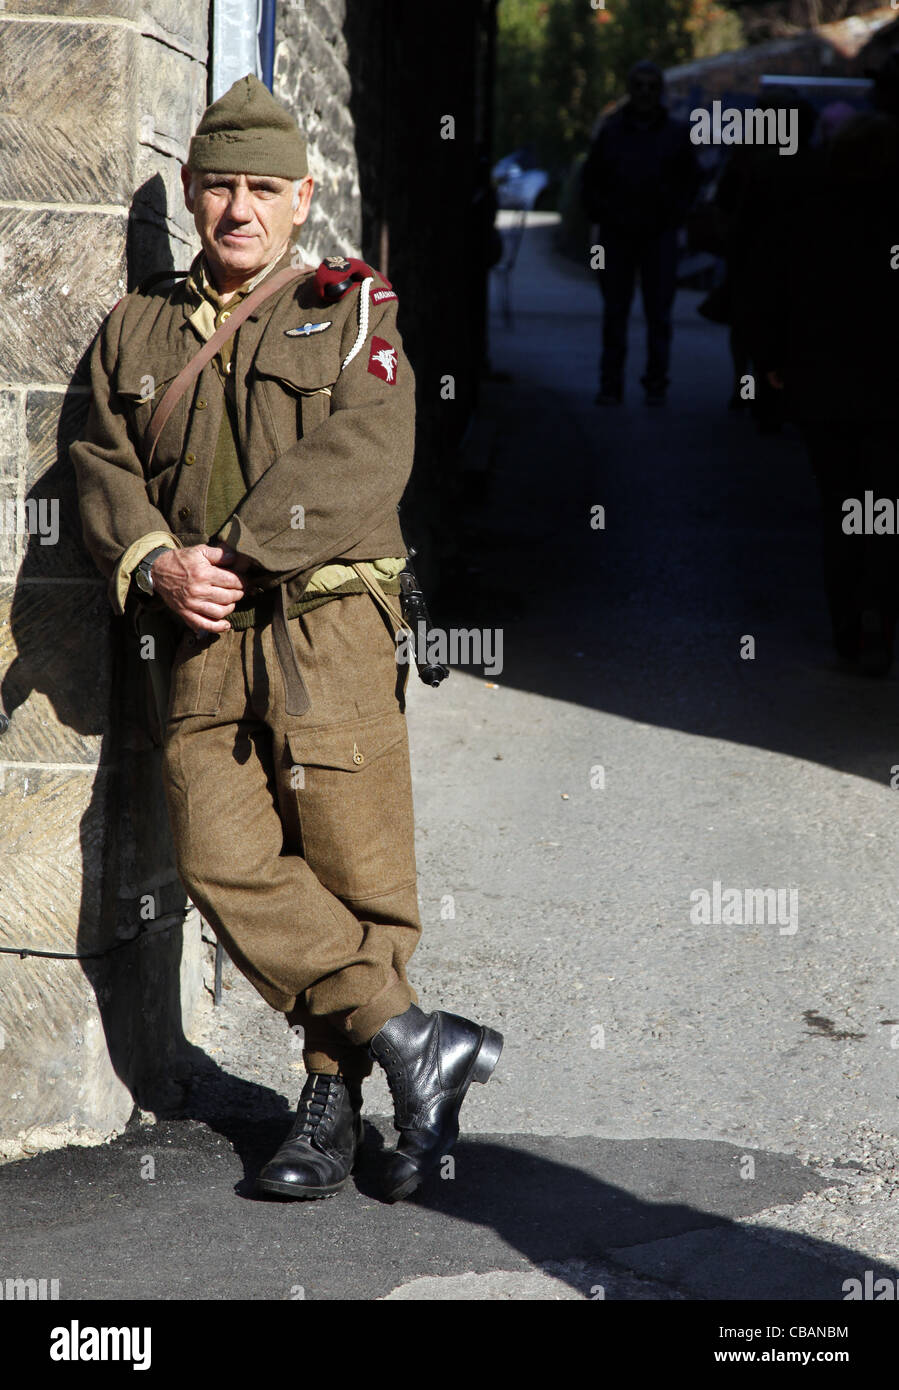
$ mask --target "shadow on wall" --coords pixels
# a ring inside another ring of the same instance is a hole
[[[10,623],[17,655],[3,678],[0,696],[12,723],[3,739],[5,758],[32,759],[36,719],[17,728],[16,712],[35,691],[47,698],[60,725],[49,757],[70,763],[93,764],[100,745],[90,802],[80,818],[81,896],[76,951],[95,995],[113,1068],[140,1107],[163,1114],[183,1113],[192,1076],[220,1070],[184,1037],[181,1007],[182,925],[187,899],[176,873],[161,779],[161,753],[151,740],[147,715],[148,688],[135,635],[125,620],[111,617],[105,586],[83,545],[75,475],[67,447],[83,430],[90,403],[88,364],[92,343],[81,358],[59,411],[59,393],[33,393],[29,403],[29,441],[34,471],[43,468],[27,492],[27,505],[38,518],[56,517],[59,532],[52,544],[31,533],[11,606]],[[129,290],[152,273],[172,269],[165,187],[157,174],[134,193],[126,248]]]

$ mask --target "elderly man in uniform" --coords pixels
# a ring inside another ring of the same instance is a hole
[[[303,264],[292,241],[308,214],[313,188],[297,123],[256,78],[248,75],[207,108],[191,144],[182,182],[203,248],[186,274],[154,277],[118,303],[103,323],[91,357],[93,401],[84,437],[72,446],[86,546],[106,577],[114,610],[171,622],[175,635],[163,735],[163,774],[180,878],[231,957],[268,1003],[303,1029],[307,1077],[290,1134],[259,1176],[261,1191],[300,1198],[328,1197],[347,1184],[362,1138],[361,1087],[375,1060],[384,1068],[394,1101],[398,1142],[387,1162],[383,1194],[393,1201],[410,1195],[457,1139],[459,1109],[471,1081],[487,1081],[503,1047],[500,1033],[448,1012],[422,1012],[405,970],[420,935],[404,695],[409,670],[397,667],[397,597],[405,547],[396,512],[412,466],[415,382],[396,326],[397,296],[386,279],[361,262],[332,256],[316,270]]]

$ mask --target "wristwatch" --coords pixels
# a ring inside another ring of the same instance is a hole
[[[154,585],[151,570],[153,564],[158,557],[166,552],[171,547],[161,546],[149,552],[141,561],[132,574],[133,581],[141,592],[151,597],[154,593]]]

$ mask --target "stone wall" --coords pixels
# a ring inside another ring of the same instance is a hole
[[[204,0],[8,0],[0,11],[0,512],[0,676],[10,727],[0,738],[0,1135],[0,1157],[66,1142],[95,1141],[122,1130],[135,1103],[160,1111],[177,1102],[183,1057],[182,1010],[189,1016],[201,994],[199,925],[174,875],[158,763],[141,714],[142,672],[109,608],[104,586],[83,548],[68,443],[81,427],[89,401],[80,363],[104,314],[135,281],[155,269],[187,264],[197,245],[181,198],[178,169],[206,94],[207,6]]]
[[[344,32],[346,0],[281,0],[277,8],[273,85],[274,95],[292,110],[307,141],[310,172],[317,183],[309,216],[299,239],[306,261],[316,265],[326,254],[361,255],[361,225],[359,180],[355,144],[355,129],[350,110],[351,83],[347,40]]]

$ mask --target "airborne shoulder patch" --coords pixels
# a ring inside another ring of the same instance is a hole
[[[398,357],[396,348],[384,339],[373,335],[368,367],[368,371],[390,384],[394,384],[396,380]]]

